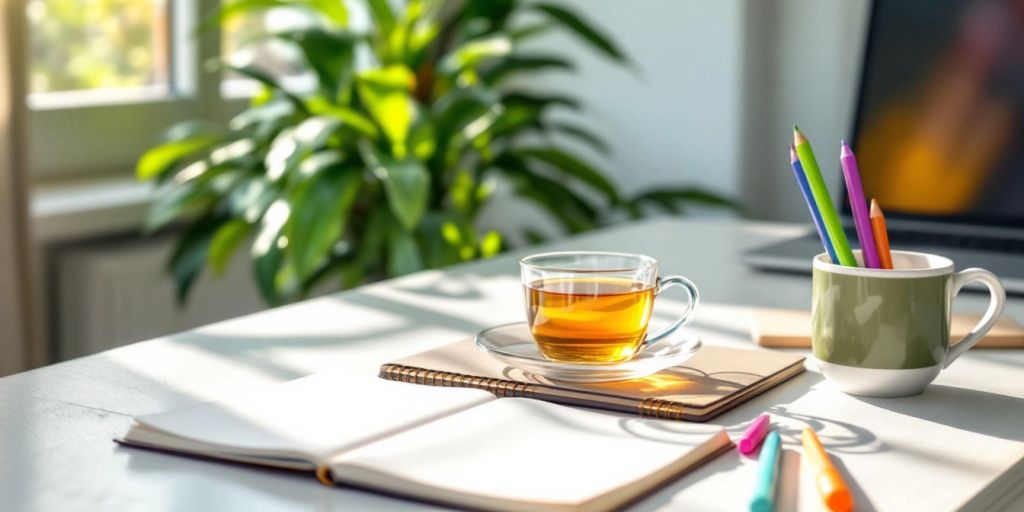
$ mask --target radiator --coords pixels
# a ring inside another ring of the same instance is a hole
[[[56,355],[62,360],[73,358],[260,310],[265,307],[252,280],[251,269],[245,249],[241,249],[222,277],[213,277],[207,270],[195,284],[186,307],[177,307],[174,282],[166,271],[166,264],[173,247],[172,240],[164,239],[137,239],[89,244],[57,249],[54,258],[56,278],[52,296]]]

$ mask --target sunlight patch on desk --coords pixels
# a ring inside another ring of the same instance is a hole
[[[348,338],[356,337],[362,334],[369,335],[379,330],[412,323],[412,319],[407,318],[375,308],[358,305],[351,301],[336,300],[332,295],[251,315],[228,320],[196,329],[196,333],[235,339],[243,342],[247,337],[262,338],[273,336],[301,338],[305,336],[344,336]]]

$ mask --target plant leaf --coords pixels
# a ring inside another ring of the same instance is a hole
[[[313,116],[305,120],[296,126],[294,135],[297,143],[301,148],[312,151],[323,148],[326,144],[331,136],[343,125],[343,121],[337,117],[323,116]]]
[[[559,149],[548,148],[546,149],[526,149],[516,150],[517,154],[528,159],[534,159],[545,163],[558,170],[577,178],[602,192],[610,202],[615,203],[619,201],[618,192],[614,184],[605,178],[603,174],[584,161]]]
[[[605,141],[598,136],[581,126],[570,123],[560,122],[556,122],[548,126],[551,130],[568,135],[581,141],[597,151],[605,155],[610,154],[611,150]]]
[[[627,62],[627,58],[622,52],[610,39],[586,22],[575,13],[561,6],[549,3],[536,3],[533,7],[548,16],[551,20],[560,24],[574,32],[583,40],[614,60],[623,63]]]
[[[342,121],[346,127],[351,129],[358,134],[374,139],[379,138],[379,131],[373,121],[359,112],[350,108],[339,106],[321,96],[314,96],[307,99],[306,104],[309,111],[312,115],[328,116],[336,118]]]
[[[532,94],[524,92],[514,92],[505,94],[501,98],[501,103],[507,106],[524,106],[536,108],[544,108],[550,106],[563,106],[575,110],[580,109],[580,104],[578,100],[572,97],[565,95],[552,95]]]
[[[240,217],[248,223],[253,224],[263,217],[266,211],[277,196],[279,191],[272,187],[265,176],[257,175],[247,179],[234,188],[228,193],[227,202],[230,215]]]
[[[136,167],[136,175],[137,179],[144,181],[165,176],[174,166],[184,159],[211,147],[225,139],[221,135],[197,135],[196,136],[159,145],[145,152],[139,160]]]
[[[446,96],[434,105],[434,116],[436,120],[436,130],[439,149],[446,150],[452,138],[456,135],[461,134],[468,139],[474,137],[492,125],[502,111],[498,102],[498,98],[492,91],[479,87],[461,89]],[[488,116],[495,118],[491,121]]]
[[[418,271],[424,268],[422,257],[414,236],[409,232],[392,222],[388,235],[388,257],[387,274],[392,277],[403,275]]]
[[[304,102],[295,95],[288,91],[266,72],[254,66],[235,66],[225,62],[215,64],[222,69],[230,70],[257,81],[280,94],[294,105],[300,112],[306,112],[306,108]]]
[[[490,137],[497,138],[517,135],[522,129],[529,128],[540,130],[544,130],[543,115],[548,109],[560,106],[575,110],[579,110],[580,104],[576,99],[568,96],[560,95],[537,95],[519,92],[502,95],[500,102],[503,107],[501,114],[496,121],[489,129]]]
[[[533,73],[544,70],[573,70],[573,65],[567,60],[559,57],[539,55],[511,55],[496,62],[480,73],[485,83],[493,85],[516,73],[525,72]]]
[[[260,291],[266,301],[273,306],[282,303],[283,295],[278,286],[278,274],[282,270],[283,254],[281,239],[283,230],[290,215],[290,207],[285,199],[278,199],[272,204],[263,217],[258,233],[251,248],[254,276]]]
[[[514,43],[518,43],[546,32],[553,28],[554,24],[550,22],[539,22],[520,27],[511,31],[510,36]]]
[[[653,204],[670,213],[680,213],[683,204],[690,203],[713,207],[720,207],[742,212],[742,206],[734,200],[716,193],[697,187],[684,187],[680,188],[664,188],[654,189],[642,192],[630,200],[629,203],[638,206],[646,203]]]
[[[292,212],[287,225],[288,242],[287,250],[290,254],[300,278],[305,279],[313,274],[328,258],[331,248],[338,240],[344,232],[350,210],[355,200],[362,182],[359,170],[351,168],[343,168],[339,163],[300,184],[291,195]]]
[[[417,160],[404,160],[402,161],[381,161],[374,172],[384,185],[390,210],[402,228],[411,232],[419,223],[425,211],[430,191],[430,175],[422,163]]]
[[[250,224],[241,219],[234,219],[218,228],[211,241],[207,259],[215,276],[223,275],[225,268],[236,250],[251,232]]]
[[[439,70],[445,73],[454,74],[467,69],[474,69],[487,60],[497,57],[508,55],[513,49],[511,41],[507,36],[501,35],[476,40],[465,43],[452,53],[448,55],[440,62]]]
[[[513,180],[516,184],[516,194],[523,198],[531,201],[546,211],[559,222],[569,233],[577,233],[588,230],[594,226],[594,222],[587,219],[585,214],[581,214],[580,209],[576,207],[566,206],[572,204],[571,199],[568,203],[565,199],[571,198],[570,194],[559,190],[554,182],[541,185],[534,184],[532,179],[518,179]]]
[[[513,153],[504,153],[496,158],[494,164],[510,178],[518,195],[532,201],[555,217],[568,231],[573,233],[583,231],[594,226],[597,218],[597,210],[583,198],[561,183],[533,172],[522,159]]]
[[[206,259],[208,249],[215,232],[225,222],[224,218],[215,216],[202,218],[189,227],[181,237],[172,255],[168,265],[177,287],[177,299],[179,306],[185,303],[192,285],[201,272]]]
[[[480,254],[482,258],[490,258],[498,254],[502,250],[503,243],[501,234],[498,231],[492,230],[486,233],[483,237],[480,244]]]
[[[332,169],[345,165],[346,160],[342,154],[332,150],[326,150],[314,153],[303,160],[300,165],[293,181],[301,183],[317,177],[324,173],[328,172]]]
[[[278,181],[301,160],[302,152],[296,137],[296,127],[288,127],[281,131],[272,141],[264,157],[264,164],[267,178],[272,181]]]
[[[367,0],[368,5],[375,22],[375,25],[384,40],[388,38],[395,26],[395,16],[387,0]]]
[[[162,195],[150,209],[143,223],[143,232],[150,233],[165,226],[172,221],[188,214],[197,212],[213,205],[218,199],[218,193],[205,183],[189,182],[172,188]]]
[[[165,143],[194,138],[200,136],[218,136],[225,137],[227,134],[221,125],[209,121],[199,120],[189,120],[175,124],[163,131],[160,142]]]
[[[527,243],[531,245],[535,245],[543,243],[547,241],[547,237],[538,231],[533,229],[528,228],[522,231],[523,236],[527,241]]]
[[[432,157],[436,148],[437,137],[435,128],[430,118],[424,111],[424,109],[417,107],[416,117],[411,127],[408,144],[415,158],[421,161],[427,161]]]
[[[318,27],[275,33],[276,38],[292,42],[300,47],[310,68],[314,71],[318,78],[319,86],[327,98],[336,99],[349,79],[353,66],[356,38],[345,32],[327,31]],[[332,0],[335,4],[342,5],[341,0]]]
[[[415,78],[411,71],[404,66],[395,64],[383,69],[372,69],[358,74],[357,87],[360,97],[372,116],[391,142],[393,155],[400,160],[406,156],[406,140],[415,115],[415,106],[410,93],[414,88]]]
[[[200,25],[200,30],[206,30],[221,26],[226,22],[234,18],[251,12],[265,10],[277,7],[286,7],[293,4],[288,0],[237,0],[229,1],[225,0],[219,9],[215,10],[213,14],[206,17]]]
[[[283,100],[273,100],[262,105],[251,107],[234,117],[229,123],[229,127],[233,130],[240,131],[257,124],[272,122],[290,116],[296,112],[296,108],[291,101]]]
[[[230,2],[225,1],[222,6],[204,20],[200,26],[200,30],[207,30],[223,24],[230,19],[252,12],[284,7],[304,9],[314,13],[335,24],[346,27],[348,20],[348,12],[342,0],[235,0]]]
[[[462,13],[464,26],[463,30],[470,35],[490,34],[505,29],[509,20],[521,4],[520,0],[472,0],[464,3]]]
[[[383,259],[382,250],[389,235],[389,225],[391,221],[387,206],[378,206],[370,212],[363,228],[363,233],[356,249],[356,261],[365,268],[376,268]]]
[[[284,177],[310,154],[324,147],[332,135],[343,126],[342,121],[336,118],[327,116],[314,116],[307,119],[296,126],[282,130],[272,142],[264,160],[264,164],[267,178],[273,181],[279,181]],[[333,154],[340,158],[338,152],[334,150]]]
[[[342,27],[347,26],[348,22],[348,12],[344,0],[304,0],[309,3],[312,9],[321,14],[327,19]]]
[[[461,226],[456,217],[433,209],[424,215],[424,219],[418,227],[416,233],[420,255],[424,266],[432,268],[449,265],[463,261],[460,252],[468,251],[475,253],[475,246],[466,244],[470,239],[475,237],[475,233],[470,233]]]

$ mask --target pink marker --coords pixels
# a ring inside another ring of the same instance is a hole
[[[770,416],[767,414],[760,414],[744,432],[737,444],[739,452],[743,454],[750,454],[756,449],[767,435],[770,425]]]

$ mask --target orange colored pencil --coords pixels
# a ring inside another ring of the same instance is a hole
[[[810,463],[810,470],[815,471],[815,480],[817,489],[826,507],[833,512],[848,512],[852,510],[854,505],[852,495],[839,473],[831,462],[820,441],[811,427],[805,427],[802,434],[802,441],[805,459]]]
[[[892,269],[893,265],[888,238],[885,218],[876,200],[872,198],[869,216],[882,270],[883,269]]]

